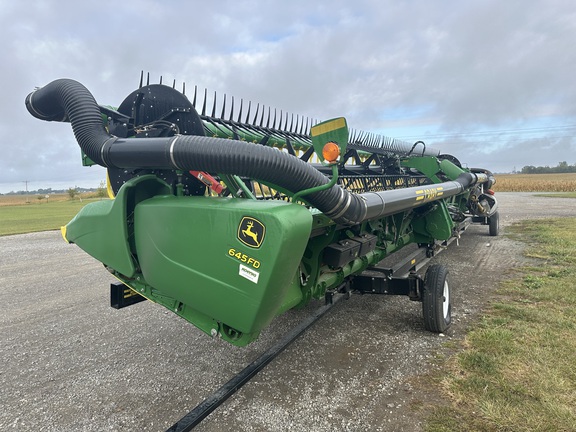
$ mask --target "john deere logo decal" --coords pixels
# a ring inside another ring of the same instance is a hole
[[[250,247],[255,248],[259,248],[264,240],[265,232],[265,228],[264,224],[257,220],[251,217],[243,217],[239,225],[238,229],[237,238],[244,244]]]

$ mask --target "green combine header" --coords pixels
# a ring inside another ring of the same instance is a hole
[[[490,236],[498,233],[497,202],[490,188],[495,178],[488,170],[464,168],[457,158],[427,147],[423,142],[409,143],[349,129],[344,117],[318,122],[256,106],[226,107],[226,97],[218,116],[216,98],[208,115],[206,94],[201,108],[195,90],[192,102],[172,86],[143,83],[116,108],[98,105],[91,93],[78,82],[62,78],[34,91],[25,100],[30,114],[45,121],[70,122],[86,163],[107,167],[110,199],[87,204],[62,230],[63,236],[98,260],[120,281],[112,286],[112,306],[119,308],[147,299],[162,305],[209,334],[240,346],[250,343],[279,313],[308,304],[313,299],[329,299],[336,293],[400,294],[423,303],[424,327],[433,332],[444,332],[451,322],[451,301],[446,268],[433,264],[422,278],[417,272],[421,265],[462,232],[471,221],[487,225]],[[388,269],[378,265],[383,259],[412,244],[410,254]]]

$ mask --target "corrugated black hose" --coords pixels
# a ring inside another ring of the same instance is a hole
[[[91,93],[81,83],[68,79],[59,79],[29,94],[25,102],[28,110],[34,117],[48,121],[70,122],[78,144],[88,157],[101,166],[119,168],[142,168],[195,170],[244,176],[279,186],[294,193],[328,183],[329,179],[313,167],[298,158],[272,148],[234,140],[185,135],[164,138],[120,139],[109,134],[103,126],[99,107]],[[305,196],[308,202],[338,223],[353,224],[361,222],[366,216],[366,201],[334,184],[330,189]]]

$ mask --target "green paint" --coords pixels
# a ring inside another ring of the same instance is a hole
[[[344,117],[340,117],[319,123],[311,128],[311,137],[314,150],[319,159],[324,162],[323,149],[326,143],[333,142],[337,144],[340,151],[340,155],[344,155],[346,150],[349,135],[346,121]]]

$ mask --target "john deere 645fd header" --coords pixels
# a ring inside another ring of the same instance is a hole
[[[344,117],[317,123],[252,106],[226,109],[224,100],[221,116],[216,116],[216,101],[209,116],[206,111],[206,97],[198,114],[195,94],[192,102],[182,93],[167,85],[141,85],[115,109],[98,105],[91,93],[80,83],[62,78],[34,91],[25,100],[30,113],[41,120],[70,122],[86,163],[107,166],[110,192],[115,198],[87,204],[63,230],[64,238],[100,261],[122,284],[112,285],[113,302],[118,308],[144,297],[168,308],[210,335],[218,335],[233,344],[244,345],[254,340],[276,315],[339,292],[402,294],[422,303],[426,329],[442,333],[451,323],[451,308],[446,268],[438,265],[430,266],[424,279],[416,273],[421,258],[430,257],[473,221],[488,225],[491,236],[498,233],[497,203],[490,189],[495,180],[488,170],[463,168],[457,158],[437,152],[418,142],[411,144],[370,134],[349,131]],[[402,264],[385,269],[377,266],[383,259],[411,243],[414,250]]]

